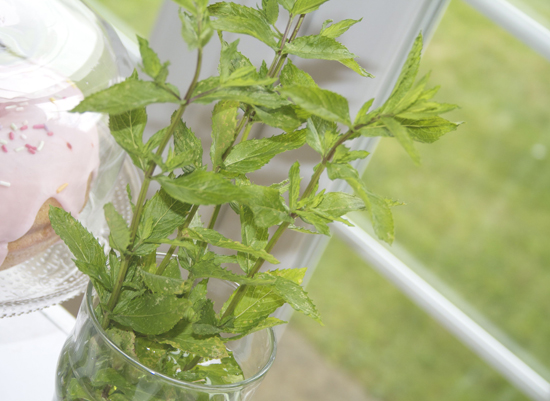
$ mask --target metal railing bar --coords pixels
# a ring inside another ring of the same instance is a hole
[[[356,227],[349,227],[339,224],[334,226],[335,231],[365,260],[403,292],[420,307],[434,318],[460,340],[529,397],[537,401],[545,401],[550,400],[550,383],[541,376],[516,355],[421,277],[350,219]]]
[[[550,61],[550,30],[505,0],[463,0],[481,13],[506,30],[518,39]]]

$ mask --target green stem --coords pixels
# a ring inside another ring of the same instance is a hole
[[[267,76],[274,77],[275,75],[276,68],[280,60],[284,47],[286,44],[287,38],[290,32],[290,28],[291,28],[294,17],[291,13],[290,16],[282,38],[279,50],[277,51],[277,55],[271,65]]]
[[[152,159],[148,165],[140,191],[130,227],[130,243],[129,247],[130,253],[124,255],[116,283],[107,303],[102,326],[105,330],[108,326],[110,321],[110,316],[119,299],[132,255],[131,254],[135,245],[135,241],[139,224],[144,207],[147,194],[155,168],[156,170],[157,165]],[[156,153],[157,156],[161,157],[173,134],[178,123],[181,119],[186,109],[189,100],[197,84],[202,64],[202,49],[199,48],[198,53],[196,71],[193,79],[183,100],[185,101],[178,109],[166,133],[158,147]]]

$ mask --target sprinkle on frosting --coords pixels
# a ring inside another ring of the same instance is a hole
[[[68,142],[66,143],[68,148],[72,150],[72,145]]]
[[[22,146],[17,148],[16,147],[15,152],[19,152],[24,150],[25,148],[25,146]]]
[[[9,135],[10,140],[14,140],[14,133],[12,132],[10,132]]]
[[[49,131],[47,133],[48,136],[52,136],[55,134],[53,132]]]
[[[0,181],[0,186],[6,187],[10,187],[11,185],[11,183],[4,181]]]
[[[27,139],[27,136],[25,134],[21,134],[21,138],[25,140]]]
[[[26,130],[28,129],[28,125],[23,125],[20,129],[21,131]]]
[[[45,124],[36,124],[31,128],[36,129],[45,129]]]
[[[7,110],[12,109],[17,107],[17,105],[8,105],[10,106],[6,106],[5,109]]]
[[[8,150],[5,144],[2,145],[2,149],[6,154],[8,151]]]
[[[43,148],[45,143],[43,142],[45,141],[41,141],[38,146],[37,149],[39,151],[41,151]]]
[[[49,98],[50,102],[55,103],[56,99],[53,97],[51,97]]]
[[[0,144],[1,144],[5,145],[9,143],[5,140],[1,139],[0,140]]]
[[[65,183],[63,184],[59,187],[57,188],[56,192],[59,193],[63,191],[68,185],[68,183]]]
[[[18,128],[15,123],[11,123],[11,125],[10,125],[13,130],[16,131],[17,131]]]

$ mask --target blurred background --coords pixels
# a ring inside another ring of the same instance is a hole
[[[459,306],[546,379],[550,379],[550,303],[548,297],[550,286],[550,131],[550,63],[461,0],[452,0],[424,55],[422,67],[424,73],[432,71],[431,82],[442,85],[438,100],[459,104],[462,108],[448,116],[450,120],[467,122],[458,130],[430,147],[419,146],[423,164],[417,168],[395,141],[381,139],[363,178],[374,192],[404,201],[406,205],[394,209],[397,240],[391,251]],[[283,338],[276,365],[257,396],[258,400],[324,401],[329,400],[438,401],[518,401],[529,399],[406,297],[401,291],[370,267],[341,240],[334,236],[308,286],[308,291],[317,304],[325,323],[324,328],[298,314],[293,317]],[[88,4],[129,37],[138,34],[147,38],[156,23],[162,0],[87,0]],[[546,0],[513,0],[514,4],[545,26],[550,27],[550,3]],[[279,377],[289,385],[280,386]]]

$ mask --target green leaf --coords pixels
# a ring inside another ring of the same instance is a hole
[[[288,209],[278,190],[274,188],[252,185],[248,185],[246,186],[240,186],[241,190],[246,194],[242,201],[245,204],[250,207],[250,208],[254,214],[256,225],[259,227],[267,228],[279,224],[284,221],[292,222]]]
[[[200,94],[207,92],[206,87],[197,87],[194,96],[200,96],[193,101],[196,103],[203,104],[207,104],[217,100],[223,100],[238,101],[246,104],[271,108],[281,107],[289,104],[289,102],[284,99],[271,89],[265,88],[260,86],[244,87],[218,87],[206,94]],[[213,84],[213,81],[209,83],[209,85]]]
[[[157,54],[151,49],[147,40],[139,36],[137,36],[142,60],[145,73],[159,83],[164,83],[168,74],[168,68],[169,63],[162,64]]]
[[[374,78],[374,75],[370,74],[368,71],[358,64],[358,63],[355,59],[351,58],[347,59],[344,59],[338,60],[339,62],[352,70],[360,75],[364,77],[370,78]]]
[[[400,113],[396,116],[402,119],[412,119],[417,120],[428,119],[436,117],[440,114],[446,113],[454,110],[458,108],[458,106],[451,104],[440,103],[434,102],[430,102],[426,100],[420,100],[405,110]]]
[[[290,168],[289,177],[290,181],[289,196],[289,207],[292,212],[296,209],[298,201],[300,194],[300,184],[301,180],[300,171],[300,164],[297,160]]]
[[[399,123],[406,128],[412,139],[418,142],[425,143],[432,143],[438,140],[445,134],[456,130],[461,123],[454,123],[440,117],[433,118],[422,120],[410,120],[395,118]],[[364,136],[370,137],[375,136],[394,136],[385,126],[376,125],[360,129],[359,133]]]
[[[330,91],[318,88],[293,85],[278,89],[282,96],[290,97],[293,102],[305,110],[312,114],[328,121],[338,122],[351,127],[351,122],[349,114],[349,107],[347,99],[340,95]]]
[[[398,141],[417,165],[420,164],[420,156],[417,149],[414,146],[413,140],[409,134],[407,129],[403,126],[396,120],[392,118],[382,117],[381,121],[387,128],[390,132]]]
[[[105,330],[108,337],[113,343],[127,355],[134,358],[137,358],[136,351],[136,337],[135,333],[131,330],[125,330],[115,327],[110,327],[106,330]]]
[[[277,0],[279,4],[283,6],[286,10],[290,12],[292,9],[296,1],[297,0]]]
[[[365,210],[365,204],[363,200],[356,196],[345,193],[338,192],[324,193],[324,195],[319,205],[312,209],[313,212],[322,217],[331,221],[339,221],[349,225],[349,223],[340,217],[350,212]]]
[[[291,280],[287,279],[281,271],[275,271],[273,272],[268,272],[260,275],[272,276],[276,276],[276,281],[273,287],[277,295],[278,295],[294,309],[312,318],[322,324],[321,318],[315,306],[301,285],[298,284]]]
[[[141,275],[143,280],[145,284],[154,294],[167,295],[181,295],[186,291],[187,285],[186,281],[179,279],[172,278],[149,273],[143,270],[140,270]],[[173,259],[173,264],[174,262],[177,266],[177,262]]]
[[[278,325],[289,323],[273,317],[268,317],[264,320],[260,319],[258,325],[254,326],[255,327],[250,328],[236,336],[229,337],[223,338],[223,341],[227,343],[228,342],[235,341],[255,332],[274,327]],[[232,332],[233,328],[228,327],[228,332]]]
[[[284,299],[280,297],[273,285],[266,286],[250,286],[246,287],[243,298],[237,305],[233,313],[227,320],[224,325],[224,329],[236,333],[245,332],[253,329],[285,303]],[[272,271],[267,274],[273,278],[282,277],[292,281],[297,284],[301,284],[306,268],[300,269],[289,269]],[[235,291],[221,309],[220,315],[223,315],[235,295]]]
[[[202,166],[203,149],[201,141],[196,136],[190,128],[183,122],[177,124],[176,128],[173,135],[174,141],[174,148],[177,154],[185,154],[186,157],[182,163],[192,165],[198,168]]]
[[[397,106],[412,88],[417,75],[419,67],[423,41],[422,34],[419,34],[416,39],[405,63],[392,93],[383,107],[383,113],[392,113]]]
[[[208,337],[198,337],[193,335],[192,330],[192,325],[182,321],[176,325],[173,329],[157,338],[160,343],[168,344],[174,347],[194,354],[204,358],[211,358],[216,359],[228,357],[228,352],[224,344],[218,336]]]
[[[356,125],[356,126],[360,124],[366,123],[369,121],[362,121],[365,120],[370,109],[375,99],[373,98],[363,104],[363,105],[357,114],[353,124]]]
[[[149,238],[156,238],[158,239],[167,237],[174,232],[175,229],[183,224],[190,208],[189,204],[183,203],[169,196],[164,190],[160,190],[150,199],[146,202],[143,210],[143,214],[138,227],[137,241],[138,247],[140,243]],[[148,254],[147,250],[143,250],[140,254]],[[145,229],[148,221],[149,229]]]
[[[290,14],[297,15],[310,13],[316,10],[324,3],[329,0],[296,0]]]
[[[210,153],[211,158],[214,169],[222,164],[222,157],[227,150],[232,145],[235,138],[237,125],[237,115],[239,104],[238,102],[228,101],[222,101],[215,105],[212,115],[212,143]]]
[[[116,141],[129,155],[132,159],[133,163],[140,169],[145,170],[147,167],[146,153],[143,144],[143,132],[147,123],[147,116],[145,108],[140,108],[109,116],[109,128],[113,137]]]
[[[390,244],[394,241],[394,225],[390,207],[395,204],[389,200],[380,197],[367,190],[358,173],[355,169],[348,164],[341,164],[327,163],[327,169],[328,175],[331,180],[339,179],[343,179],[352,187],[354,191],[363,201],[369,211],[369,215],[373,224],[373,227],[378,238]]]
[[[217,30],[244,34],[252,36],[258,39],[274,49],[278,46],[274,37],[274,33],[271,29],[268,21],[262,12],[258,10],[238,4],[221,2],[212,5],[207,8],[212,16],[217,18],[212,21],[212,27]]]
[[[292,133],[279,135],[268,138],[247,140],[240,143],[233,147],[223,164],[225,170],[236,173],[245,174],[259,169],[270,161],[275,155],[291,150],[298,149],[305,143],[306,137],[306,130],[300,130]]]
[[[242,53],[238,52],[237,47],[239,43],[239,40],[235,40],[234,42],[228,44],[228,43],[222,40],[222,48],[220,56],[220,62],[218,68],[219,73],[221,81],[227,80],[231,74],[237,70],[249,67],[255,68],[248,58],[245,57]]]
[[[348,163],[355,160],[359,159],[363,159],[369,156],[370,153],[362,150],[352,151],[344,145],[339,145],[336,149],[335,153],[332,159],[332,162],[338,164]]]
[[[269,236],[267,228],[257,226],[255,220],[252,210],[246,206],[242,205],[239,208],[239,214],[241,226],[241,236],[243,244],[251,248],[258,250],[264,250],[268,242]],[[247,275],[253,268],[258,258],[252,254],[247,252],[238,252],[237,256],[237,260],[240,266]]]
[[[193,275],[194,278],[215,278],[234,282],[239,284],[243,284],[255,286],[260,286],[269,285],[274,283],[274,279],[269,277],[249,277],[241,275],[238,275],[208,260],[199,262],[192,266],[189,270]]]
[[[307,142],[310,147],[320,154],[324,156],[327,154],[338,139],[338,136],[336,132],[337,128],[336,124],[322,119],[318,117],[313,117],[308,120],[307,129]]]
[[[348,30],[352,26],[362,21],[362,18],[358,20],[346,19],[328,26],[324,26],[320,33],[320,35],[335,39],[340,36]]]
[[[196,170],[191,173],[174,179],[162,176],[155,178],[161,185],[164,190],[172,197],[182,202],[192,204],[210,205],[223,204],[228,202],[241,200],[246,194],[243,193],[242,189],[232,184],[226,179],[215,173],[202,170]]]
[[[131,300],[124,308],[120,308],[120,303],[116,306],[111,317],[115,321],[140,333],[148,335],[158,335],[166,332],[171,329],[180,321],[191,304],[189,300],[179,298],[169,295],[145,294]]]
[[[104,205],[105,217],[110,230],[109,241],[111,247],[123,253],[126,251],[130,243],[130,231],[125,220],[116,210],[112,203],[108,203]]]
[[[279,262],[277,259],[262,249],[257,249],[232,240],[225,237],[216,231],[211,229],[197,227],[193,229],[189,228],[185,230],[189,237],[195,240],[205,242],[218,247],[235,250],[259,257],[273,264],[278,264]]]
[[[333,39],[325,36],[317,35],[305,36],[296,38],[292,43],[289,43],[284,47],[283,52],[295,55],[302,58],[309,59],[336,60],[353,59],[357,56],[350,52],[345,46]]]
[[[66,244],[76,259],[75,264],[83,273],[88,275],[103,284],[106,288],[110,288],[110,275],[106,268],[106,258],[104,250],[95,237],[89,232],[69,213],[60,208],[50,207],[49,216],[52,227],[56,233]]]
[[[287,59],[287,61],[281,72],[280,77],[280,81],[283,86],[291,86],[296,85],[300,86],[313,87],[317,88],[318,86],[310,75],[304,71],[298,68],[294,65],[290,59]]]
[[[305,211],[299,210],[295,212],[303,221],[314,226],[318,233],[328,236],[332,235],[331,234],[330,229],[328,225],[332,220],[323,217],[311,211]]]
[[[185,9],[193,15],[198,15],[200,11],[200,8],[197,8],[197,2],[193,0],[172,0],[176,3]]]
[[[81,113],[91,111],[112,114],[119,114],[143,107],[155,103],[180,103],[180,99],[171,92],[154,82],[144,81],[132,79],[128,79],[118,84],[116,84],[107,89],[100,91],[88,96],[78,105],[71,111]]]
[[[270,109],[254,106],[254,110],[257,118],[263,122],[263,123],[272,127],[279,128],[285,131],[290,132],[296,129],[303,124],[304,120],[297,114],[297,107],[293,105],[289,105],[274,109]]]
[[[179,15],[181,23],[182,23],[181,34],[188,47],[189,51],[191,51],[199,47],[199,39],[197,29],[197,21],[195,17],[180,10]]]
[[[267,21],[272,25],[276,23],[279,15],[279,6],[277,0],[262,0],[262,9],[264,12]]]

